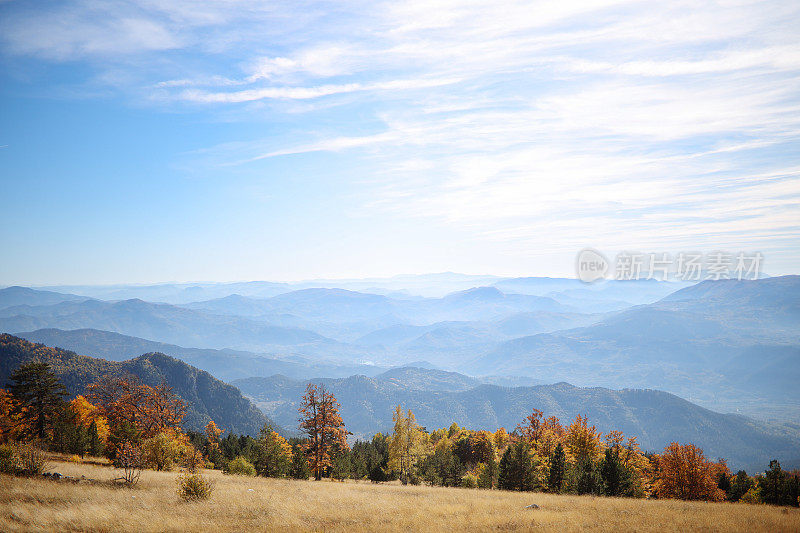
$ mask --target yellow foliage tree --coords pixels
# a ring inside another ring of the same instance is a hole
[[[79,395],[69,403],[72,412],[76,414],[78,423],[87,428],[94,422],[96,425],[98,436],[102,440],[103,444],[107,444],[110,432],[108,422],[105,416],[103,416],[99,408],[91,403],[83,396]]]
[[[425,445],[426,441],[424,433],[416,421],[413,412],[409,409],[406,415],[403,414],[402,407],[398,405],[393,416],[394,426],[394,431],[389,443],[389,468],[399,472],[401,480],[406,483],[416,462],[425,454]]]
[[[594,461],[598,459],[603,451],[601,443],[601,438],[602,434],[596,430],[595,426],[588,426],[588,417],[577,415],[575,419],[566,430],[566,434],[564,440],[569,457],[576,461],[587,459]]]

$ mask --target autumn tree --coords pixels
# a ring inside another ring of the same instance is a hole
[[[529,445],[533,446],[539,439],[541,435],[541,429],[543,413],[539,410],[533,408],[532,414],[526,417],[522,424],[518,424],[516,431],[520,438],[524,439]]]
[[[10,377],[11,381],[9,389],[14,401],[14,415],[21,419],[22,427],[22,436],[37,439],[44,441],[48,438],[55,422],[64,407],[64,398],[68,393],[48,364],[43,362],[31,362],[22,365],[15,370]]]
[[[577,415],[575,419],[567,429],[566,434],[564,438],[567,451],[577,461],[588,460],[593,461],[597,459],[601,452],[601,433],[596,430],[595,426],[588,426],[588,417]]]
[[[424,454],[424,447],[425,435],[416,421],[413,413],[410,409],[405,416],[399,404],[393,416],[394,430],[389,443],[389,468],[398,472],[401,480],[405,485],[409,480],[417,460]]]
[[[87,387],[87,398],[100,409],[101,414],[108,420],[114,430],[126,429],[135,431],[139,438],[150,438],[167,429],[177,429],[186,413],[186,404],[174,393],[172,388],[164,383],[154,387],[142,383],[134,376],[123,377],[106,375]]]
[[[493,438],[495,446],[499,450],[504,450],[508,446],[509,440],[509,436],[507,432],[503,426],[494,432]]]
[[[702,449],[690,444],[681,445],[674,442],[667,446],[658,461],[659,470],[656,488],[659,497],[666,498],[674,498],[686,500],[699,500],[720,501],[725,498],[724,492],[718,488],[716,477],[717,466],[705,458]]]
[[[0,444],[3,444],[18,437],[22,429],[22,410],[17,406],[17,402],[8,390],[0,389]]]
[[[206,448],[206,454],[211,462],[216,464],[220,461],[221,455],[219,439],[224,430],[218,427],[214,421],[210,420],[206,425],[204,429],[204,433],[207,441]]]
[[[261,430],[255,466],[258,475],[266,477],[283,477],[288,474],[292,463],[292,449],[285,439],[276,432],[270,424],[266,424]]]
[[[299,411],[301,415],[299,420],[301,429],[307,436],[305,447],[309,463],[309,467],[316,480],[321,480],[325,468],[331,466],[331,452],[337,447],[347,447],[346,438],[347,433],[339,412],[339,404],[333,394],[327,391],[323,385],[309,384],[303,397]]]

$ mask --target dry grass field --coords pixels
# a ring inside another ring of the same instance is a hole
[[[210,501],[186,503],[176,493],[176,473],[144,471],[138,487],[131,489],[116,487],[109,482],[120,473],[107,466],[53,462],[49,470],[72,476],[96,479],[100,483],[90,484],[0,476],[0,531],[52,530],[57,531],[220,531],[450,531],[530,530],[573,531],[800,531],[800,510],[755,505],[621,499],[443,488],[402,486],[395,484],[346,483],[281,480],[227,476],[215,471],[206,472],[217,484]],[[540,509],[524,509],[534,502]]]

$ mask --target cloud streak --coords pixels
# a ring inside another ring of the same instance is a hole
[[[217,169],[257,168],[294,158],[333,156],[350,171],[361,215],[377,214],[454,228],[480,239],[533,250],[574,246],[703,245],[766,247],[800,239],[800,174],[800,33],[800,6],[795,2],[731,2],[727,3],[598,1],[554,2],[423,1],[300,3],[278,9],[242,0],[219,3],[173,1],[120,3],[73,2],[45,13],[20,12],[6,18],[5,53],[54,61],[87,61],[100,71],[111,66],[141,72],[141,83],[126,89],[136,98],[160,105],[201,109],[226,119],[281,124],[281,128],[236,144],[224,143],[209,152]],[[141,65],[144,59],[169,52],[171,59]],[[786,253],[800,256],[796,243]]]

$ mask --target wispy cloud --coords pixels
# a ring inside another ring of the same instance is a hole
[[[290,125],[240,144],[222,144],[210,152],[219,168],[266,164],[273,158],[330,153],[347,154],[362,211],[467,229],[478,238],[521,246],[554,249],[587,241],[610,246],[661,241],[666,244],[713,242],[754,246],[800,238],[798,152],[800,138],[800,5],[795,2],[692,2],[579,1],[563,2],[429,0],[425,1],[294,3],[275,8],[249,1],[98,3],[86,0],[47,12],[18,12],[3,23],[5,52],[59,61],[88,60],[99,70],[112,66],[146,70],[146,79],[129,90],[137,98],[151,99],[158,105],[182,106]],[[167,50],[171,57],[145,66],[126,56],[152,58]]]

